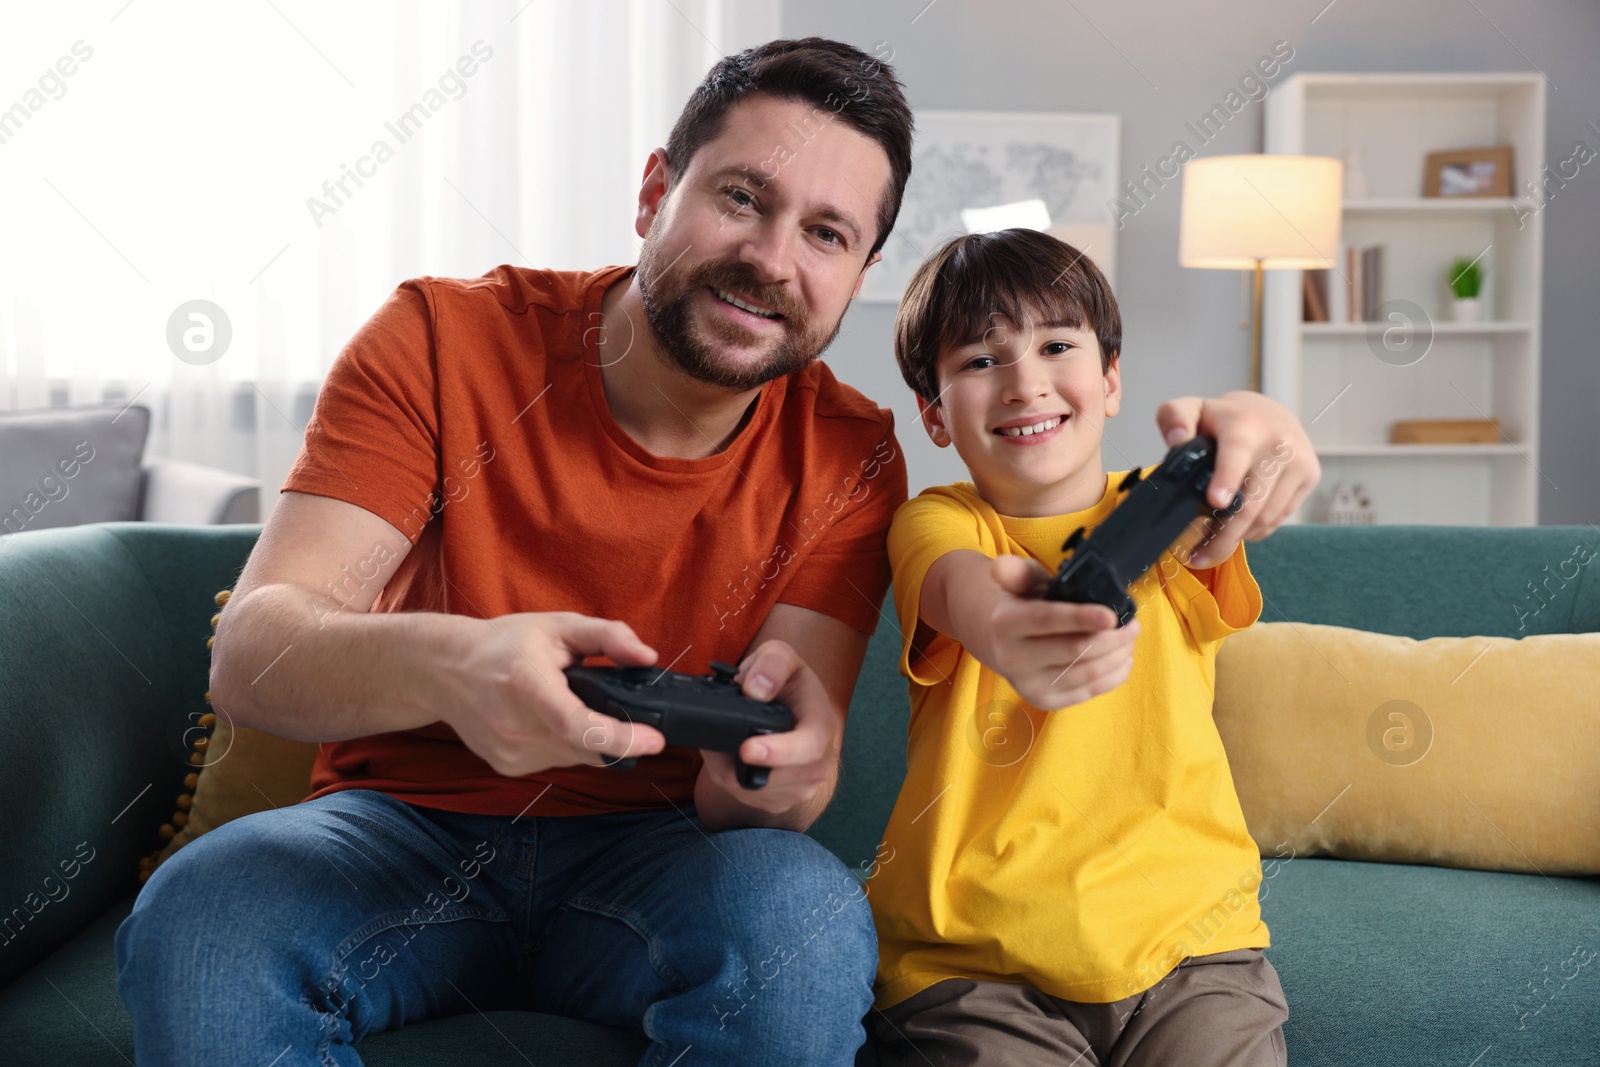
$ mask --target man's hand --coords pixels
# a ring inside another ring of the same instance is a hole
[[[1134,641],[1140,628],[1137,619],[1118,629],[1114,611],[1102,605],[1059,602],[1037,598],[1052,576],[1034,559],[1008,554],[986,561],[977,553],[952,553],[936,562],[936,568],[948,560],[959,569],[946,577],[948,604],[958,632],[951,634],[981,662],[1005,678],[1022,698],[1043,711],[1056,710],[1085,701],[1122,684],[1131,672]]]
[[[1161,404],[1155,418],[1169,447],[1203,433],[1217,440],[1217,455],[1207,499],[1215,508],[1226,508],[1236,492],[1244,496],[1242,510],[1221,525],[1217,533],[1184,563],[1202,569],[1225,561],[1242,540],[1259,540],[1271,534],[1299,506],[1320,480],[1321,469],[1309,438],[1297,418],[1280,403],[1253,391],[1232,391],[1219,398],[1180,397]]]
[[[703,750],[703,765],[694,791],[697,812],[710,828],[758,825],[805,829],[828,802],[836,782],[844,721],[817,675],[786,641],[774,639],[761,643],[743,662],[734,680],[747,698],[784,703],[794,713],[796,724],[792,731],[748,738],[741,745],[739,755],[748,764],[771,768],[766,786],[756,790],[744,789],[737,781],[735,760],[731,754]]]
[[[664,736],[652,727],[624,722],[590,709],[569,689],[562,669],[580,662],[587,655],[605,655],[620,665],[647,666],[658,657],[626,624],[567,612],[529,613],[479,620],[484,628],[461,663],[460,682],[444,718],[468,747],[501,775],[517,777],[554,767],[604,763],[602,755],[615,758],[653,755],[664,749]]]

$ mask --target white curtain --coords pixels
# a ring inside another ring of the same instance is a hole
[[[477,277],[500,263],[566,269],[635,261],[634,198],[648,152],[662,143],[688,94],[718,56],[778,36],[778,0],[504,0],[482,3],[103,0],[97,4],[27,5],[0,15],[0,187],[0,410],[132,400],[153,410],[148,453],[217,466],[261,479],[265,514],[298,450],[320,379],[341,346],[401,280],[420,275]],[[178,320],[191,333],[185,360],[169,345],[169,324],[181,304],[209,300],[227,316],[232,340],[215,360],[218,317]]]

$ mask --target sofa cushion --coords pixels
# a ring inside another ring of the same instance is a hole
[[[0,455],[6,458],[0,469],[0,534],[107,521],[134,521],[140,517],[143,454],[150,424],[150,411],[142,406],[109,405],[0,413]]]
[[[1600,881],[1304,858],[1264,862],[1260,900],[1273,945],[1266,953],[1277,970],[1291,1012],[1284,1028],[1291,1064],[1361,1067],[1426,1064],[1505,1067],[1590,1062],[1600,1043],[1600,948]]]
[[[114,944],[115,929],[132,909],[132,894],[105,911],[83,931],[18,980],[0,990],[0,1033],[7,1035],[4,1062],[59,1067],[124,1067],[134,1061],[132,1021],[117,992]],[[467,1014],[409,1024],[401,1029],[372,1035],[356,1045],[367,1067],[419,1067],[446,1064],[470,1064],[474,1067],[519,1067],[533,1061],[544,1067],[630,1067],[638,1062],[648,1044],[642,1037],[612,1028],[532,1012],[498,1011]]]
[[[1300,855],[1552,874],[1600,874],[1600,731],[1600,633],[1416,640],[1335,626],[1264,622],[1228,638],[1217,657],[1215,715],[1248,827],[1265,856],[1288,847]]]
[[[1569,580],[1583,547],[1600,552],[1596,527],[1575,525],[1514,528],[1421,526],[1335,526],[1297,525],[1282,527],[1265,540],[1248,545],[1249,563],[1263,592],[1262,622],[1293,621],[1341,626],[1418,638],[1482,635],[1521,637],[1532,634],[1600,631],[1600,566],[1583,564]]]

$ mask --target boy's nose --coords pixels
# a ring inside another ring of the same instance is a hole
[[[1044,368],[1035,361],[1024,358],[1016,358],[1010,363],[1006,380],[1006,392],[1007,400],[1013,398],[1024,401],[1037,397],[1048,395],[1050,391],[1049,377]]]

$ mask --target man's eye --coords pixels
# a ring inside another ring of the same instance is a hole
[[[754,204],[754,197],[745,190],[738,187],[728,187],[723,191],[741,210]]]
[[[838,244],[842,243],[842,238],[838,233],[827,228],[818,228],[816,231],[818,235],[824,239],[825,243],[832,244]]]

